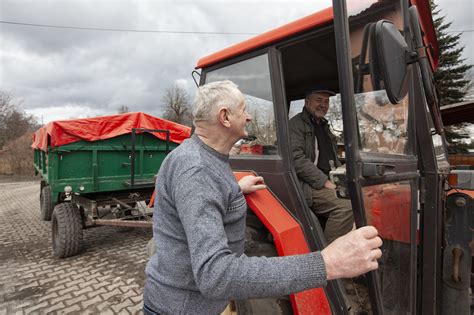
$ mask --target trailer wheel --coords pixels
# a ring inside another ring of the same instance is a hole
[[[245,254],[248,256],[262,256],[273,257],[278,255],[270,233],[254,214],[248,211],[247,216],[247,225],[245,235]],[[238,315],[247,314],[274,314],[278,315],[289,314],[293,314],[292,308],[289,296],[284,296],[276,298],[252,299],[234,301]]]
[[[52,219],[52,244],[54,257],[63,258],[73,256],[77,254],[81,249],[83,236],[81,215],[79,209],[72,203],[66,202],[58,205],[54,208]]]
[[[46,221],[50,221],[54,206],[54,202],[52,200],[52,191],[50,186],[45,186],[41,189],[40,198],[40,216],[41,220]]]

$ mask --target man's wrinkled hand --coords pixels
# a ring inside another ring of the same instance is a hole
[[[248,194],[254,192],[258,190],[264,189],[267,187],[264,183],[264,179],[260,176],[248,175],[240,179],[238,183],[241,189],[244,194]]]
[[[382,244],[382,240],[378,235],[378,231],[372,226],[364,226],[345,235],[338,238],[326,247],[321,253],[325,262],[328,280],[343,278],[352,278],[376,269],[378,268],[378,259],[382,257],[382,252],[380,248]]]

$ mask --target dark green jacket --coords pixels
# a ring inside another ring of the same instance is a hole
[[[312,120],[310,115],[304,107],[303,111],[295,116],[289,121],[290,133],[295,170],[301,185],[309,206],[312,206],[312,196],[311,189],[321,189],[328,178],[325,173],[318,168],[314,163],[316,156],[315,150],[316,144],[315,134]],[[340,162],[337,160],[336,147],[337,144],[335,135],[329,130],[329,126],[326,120],[323,119],[323,128],[330,137],[335,159],[335,166],[339,166]]]

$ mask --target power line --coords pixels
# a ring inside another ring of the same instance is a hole
[[[461,33],[470,32],[474,32],[474,29],[469,29],[465,30],[461,30],[457,31],[459,30],[446,31],[446,33]]]
[[[1,25],[2,24],[18,25],[22,26],[37,27],[49,28],[66,29],[83,30],[90,31],[102,31],[121,32],[144,33],[152,33],[175,34],[193,34],[216,35],[257,35],[260,33],[240,32],[213,32],[191,31],[184,31],[162,30],[151,30],[129,29],[102,28],[84,27],[72,26],[43,24],[27,23],[20,22],[4,21],[0,20]],[[466,30],[458,30],[444,31],[447,33],[457,33],[474,32],[474,29],[468,29]]]
[[[190,31],[184,31],[162,30],[154,30],[126,29],[104,28],[83,27],[71,26],[57,25],[39,24],[18,22],[6,21],[0,21],[1,24],[20,25],[20,26],[37,27],[49,28],[66,29],[82,30],[91,31],[102,31],[121,32],[144,33],[151,33],[174,34],[193,34],[216,35],[255,35],[258,33],[233,32],[212,32]]]

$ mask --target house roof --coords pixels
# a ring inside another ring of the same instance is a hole
[[[462,102],[448,105],[444,105],[440,107],[441,114],[444,126],[451,125],[466,122],[474,123],[474,100],[470,100],[468,101]]]

